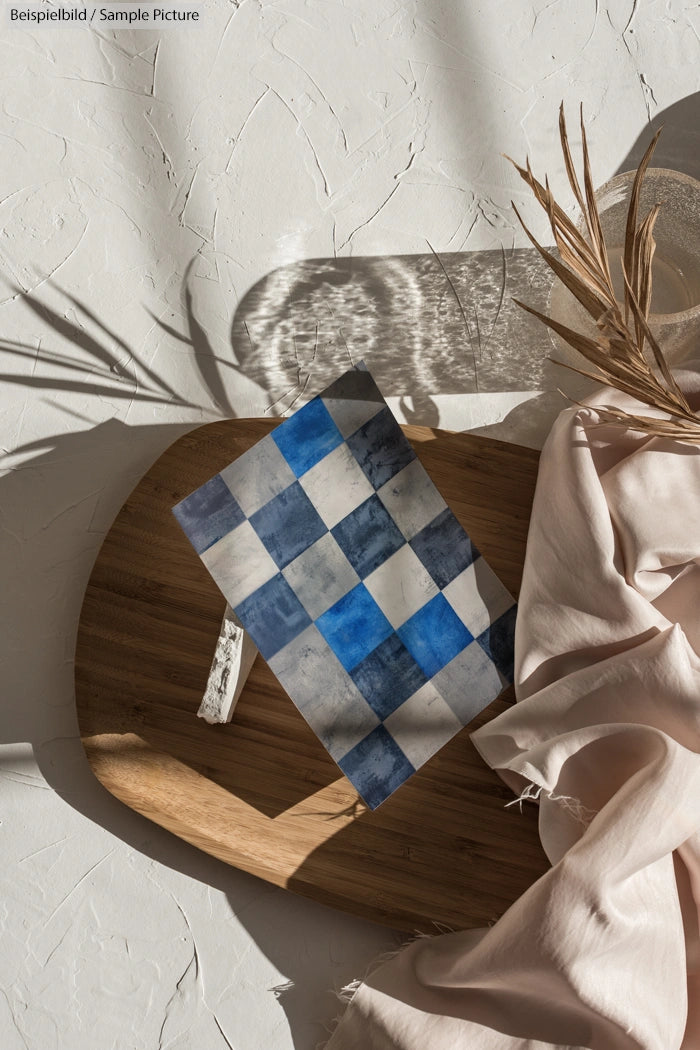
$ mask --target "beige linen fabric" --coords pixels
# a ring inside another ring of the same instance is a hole
[[[466,931],[416,941],[375,971],[358,989],[327,1050],[538,1050],[581,1047],[602,1050],[700,1050],[700,447],[648,438],[599,423],[597,403],[641,410],[624,396],[606,391],[595,395],[584,409],[567,409],[558,419],[542,454],[516,629],[516,705],[473,735],[480,753],[516,792],[538,797],[541,839],[552,866],[489,930]],[[700,406],[700,374],[689,370],[677,376],[696,409]]]

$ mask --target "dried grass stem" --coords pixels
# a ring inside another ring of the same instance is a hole
[[[559,114],[559,133],[568,181],[582,216],[581,231],[555,200],[546,178],[544,185],[536,179],[527,160],[525,168],[508,158],[546,212],[558,255],[542,246],[527,227],[514,204],[515,213],[534,247],[595,323],[595,334],[589,337],[518,301],[518,305],[538,318],[592,365],[594,371],[564,365],[589,378],[618,390],[671,418],[663,419],[607,407],[597,409],[600,418],[652,436],[670,437],[685,441],[700,442],[700,419],[692,410],[673,375],[648,322],[652,289],[652,264],[655,247],[653,231],[661,205],[655,204],[641,222],[638,218],[641,189],[660,131],[652,139],[636,172],[627,213],[622,269],[624,288],[623,303],[617,301],[591,173],[589,153],[582,111],[580,121],[582,145],[583,190],[571,155],[563,105]]]

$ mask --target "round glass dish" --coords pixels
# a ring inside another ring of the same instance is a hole
[[[698,347],[700,340],[700,182],[683,173],[661,168],[649,168],[643,180],[638,211],[638,222],[642,221],[654,204],[661,204],[654,230],[656,248],[652,264],[652,294],[649,325],[670,364],[677,363]],[[635,170],[614,177],[597,190],[595,194],[615,287],[620,299],[622,295],[622,257],[627,213]],[[559,280],[555,280],[550,297],[550,315],[569,327],[590,335],[593,325],[589,317]],[[570,363],[580,364],[581,359],[556,336],[557,348]]]

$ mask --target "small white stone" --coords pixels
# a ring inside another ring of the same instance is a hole
[[[198,716],[211,724],[230,722],[236,705],[258,651],[254,643],[243,627],[230,606],[227,605],[224,615],[203,699],[198,711]]]

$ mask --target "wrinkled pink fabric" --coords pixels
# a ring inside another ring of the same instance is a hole
[[[413,942],[361,984],[329,1044],[328,1050],[541,1050],[570,1047],[597,1050],[700,1050],[700,447],[642,436],[598,423],[596,403],[643,410],[622,395],[606,391],[592,396],[586,408],[566,410],[557,420],[542,454],[516,628],[516,705],[473,735],[478,750],[516,792],[538,797],[540,836],[552,866],[490,929],[459,932]],[[700,374],[688,370],[677,376],[696,411],[700,406]]]

